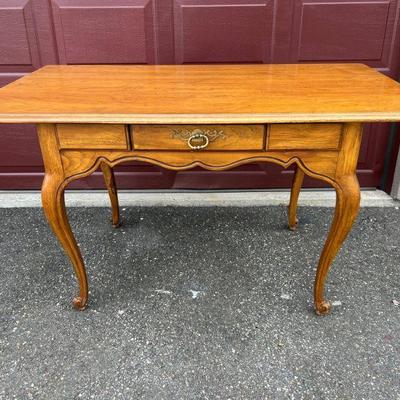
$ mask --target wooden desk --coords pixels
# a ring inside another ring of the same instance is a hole
[[[355,172],[362,132],[362,123],[369,121],[400,121],[400,84],[365,66],[358,64],[304,65],[114,66],[48,66],[7,86],[0,90],[0,123],[36,123],[45,166],[45,177],[42,189],[43,207],[50,225],[72,262],[79,284],[79,295],[72,301],[77,309],[84,310],[88,299],[88,285],[84,263],[67,219],[64,203],[64,190],[71,181],[89,175],[98,168],[102,169],[111,199],[113,226],[119,226],[118,200],[112,167],[126,161],[138,160],[175,170],[183,170],[198,166],[211,170],[221,170],[252,162],[273,162],[285,167],[297,164],[289,208],[289,228],[294,230],[297,224],[296,213],[297,201],[304,174],[326,181],[336,189],[337,199],[334,219],[319,262],[315,280],[314,297],[316,312],[323,315],[329,311],[331,305],[324,298],[324,284],[330,265],[352,226],[359,209],[360,191]]]

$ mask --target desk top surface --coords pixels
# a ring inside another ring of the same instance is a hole
[[[254,123],[285,122],[400,121],[400,84],[362,64],[289,64],[285,65],[204,65],[164,66],[47,66],[0,89],[0,122],[23,123],[65,122],[80,123],[90,122],[109,123]]]

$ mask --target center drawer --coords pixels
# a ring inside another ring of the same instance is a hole
[[[219,150],[263,150],[265,146],[265,126],[261,124],[255,125],[131,125],[130,129],[132,142],[135,150],[191,150],[196,151]]]

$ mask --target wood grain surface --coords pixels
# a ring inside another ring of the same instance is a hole
[[[127,127],[123,125],[109,124],[59,124],[56,126],[58,139],[60,145],[60,149],[113,149],[128,150],[128,144]]]
[[[305,149],[309,150],[316,149],[320,149],[335,150],[339,148],[341,137],[341,132],[342,128],[341,124],[274,124],[270,126],[268,137],[267,148],[271,150]]]
[[[0,89],[0,121],[13,123],[28,122],[40,123],[47,122],[140,123],[254,123],[287,122],[392,121],[400,120],[400,84],[363,64],[290,64],[284,65],[223,65],[141,66],[47,66]]]
[[[239,150],[243,151],[250,150],[263,150],[265,146],[265,135],[266,127],[263,125],[211,125],[198,124],[196,125],[135,125],[131,126],[132,141],[134,150],[190,150],[188,143],[189,138],[196,132],[200,132],[209,138],[209,143],[203,150]]]

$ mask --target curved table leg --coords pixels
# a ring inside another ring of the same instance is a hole
[[[343,242],[347,236],[359,211],[360,201],[360,189],[356,173],[356,168],[361,141],[362,133],[362,125],[358,123],[347,123],[343,125],[342,142],[338,157],[335,173],[331,181],[336,191],[336,206],[331,228],[322,251],[316,273],[314,289],[314,302],[316,313],[320,315],[328,313],[331,306],[329,302],[324,299],[324,285],[329,269]]]
[[[114,175],[113,170],[109,165],[104,162],[103,161],[100,165],[102,171],[107,189],[109,194],[112,210],[112,224],[114,228],[118,228],[121,224],[119,210],[118,197],[116,184]]]
[[[54,125],[48,124],[38,125],[39,140],[45,167],[45,175],[42,187],[42,201],[44,212],[51,227],[55,235],[63,247],[73,266],[79,286],[79,295],[73,299],[73,304],[76,309],[83,310],[86,306],[88,299],[88,284],[86,272],[83,260],[78,246],[70,226],[66,213],[64,200],[65,176],[58,145],[56,131]]]
[[[62,245],[65,251],[69,257],[73,265],[79,286],[79,295],[73,299],[73,304],[76,309],[83,310],[86,306],[88,298],[88,285],[86,272],[83,260],[80,251],[73,234],[67,218],[64,201],[64,196],[63,179],[51,174],[46,173],[42,188],[42,202],[44,211],[48,221],[54,233]]]
[[[288,209],[288,225],[289,229],[293,231],[296,230],[298,222],[297,213],[297,207],[299,195],[304,178],[304,172],[297,165],[292,185],[290,197],[290,201]]]
[[[359,211],[360,197],[360,189],[356,174],[341,177],[337,182],[336,191],[336,205],[335,212],[332,224],[322,252],[320,258],[315,279],[314,294],[314,301],[316,313],[320,315],[328,313],[331,306],[324,298],[324,285],[331,264],[342,244],[348,234]]]

